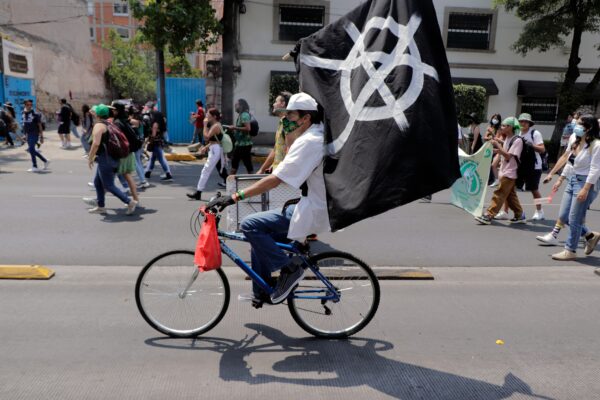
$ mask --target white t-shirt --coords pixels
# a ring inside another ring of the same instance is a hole
[[[323,172],[323,159],[326,154],[326,149],[324,139],[324,128],[322,124],[313,125],[297,139],[293,143],[284,159],[272,173],[286,183],[295,188],[299,188],[306,181],[308,188],[307,198],[303,196],[297,205],[292,217],[288,233],[288,239],[303,241],[308,235],[331,231],[327,207],[326,194]]]
[[[536,145],[544,144],[542,134],[538,131],[531,127],[527,133],[521,133],[521,135],[525,141],[531,144]],[[540,153],[535,151],[536,160],[534,170],[542,170],[542,162]]]
[[[585,141],[579,145],[583,146],[579,153],[575,158],[573,165],[568,161],[561,175],[567,177],[573,175],[582,175],[587,176],[586,183],[596,185],[600,176],[600,140],[595,140],[589,147],[585,148]],[[568,147],[569,151],[573,143],[570,138]]]

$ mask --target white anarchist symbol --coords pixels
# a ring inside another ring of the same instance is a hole
[[[334,155],[340,151],[348,139],[356,121],[373,121],[393,118],[401,130],[408,128],[409,124],[404,112],[420,97],[426,74],[439,82],[437,71],[431,66],[423,63],[414,37],[421,23],[421,17],[413,14],[407,26],[397,23],[390,15],[386,18],[374,17],[367,22],[361,33],[353,22],[349,22],[345,28],[346,32],[355,43],[345,60],[326,59],[302,54],[299,59],[305,66],[333,70],[341,72],[340,86],[341,96],[349,116],[349,120],[345,128],[329,146],[329,152]],[[398,38],[397,44],[390,54],[381,51],[369,51],[365,47],[364,40],[366,35],[371,29],[388,30]],[[397,99],[385,82],[385,80],[395,68],[403,65],[411,66],[412,72],[412,79],[406,91]],[[351,89],[351,77],[352,71],[360,66],[368,73],[369,79],[354,102]],[[375,92],[379,93],[386,105],[379,107],[364,107]],[[375,63],[380,64],[379,68],[375,68]],[[405,53],[408,47],[410,53]]]

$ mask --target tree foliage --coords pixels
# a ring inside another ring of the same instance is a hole
[[[282,92],[286,91],[294,94],[299,91],[299,82],[298,77],[296,73],[282,74],[273,75],[270,82],[269,95],[269,107],[274,103],[277,96]]]
[[[168,52],[165,55],[165,67],[167,71],[169,77],[202,77],[202,71],[193,68],[188,60],[186,56],[176,56]]]
[[[459,84],[453,85],[454,91],[456,109],[457,113],[458,121],[461,126],[467,126],[469,122],[469,116],[474,113],[475,113],[479,122],[485,120],[484,114],[487,94],[484,87],[477,85],[472,85]]]
[[[155,71],[153,68],[153,63],[148,59],[147,55],[138,48],[138,36],[129,41],[125,41],[112,29],[108,35],[108,39],[103,43],[103,47],[110,51],[112,56],[111,63],[106,72],[114,89],[118,92],[119,96],[123,98],[132,98],[140,103],[156,97],[155,78]]]
[[[175,57],[184,57],[186,53],[197,51],[206,51],[212,44],[216,43],[221,32],[221,26],[219,21],[216,17],[216,11],[212,6],[210,0],[148,0],[144,6],[137,0],[129,0],[134,17],[143,21],[143,25],[139,27],[143,40],[151,44],[157,49],[163,49],[167,47]]]

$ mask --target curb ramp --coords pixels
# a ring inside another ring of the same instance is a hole
[[[47,280],[53,277],[55,273],[52,269],[38,265],[0,265],[0,279],[30,280]]]

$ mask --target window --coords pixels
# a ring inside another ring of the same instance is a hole
[[[117,33],[122,39],[127,40],[130,38],[130,34],[129,30],[130,29],[117,27],[116,30]]]
[[[295,42],[302,38],[306,37],[322,28],[325,24],[326,7],[322,5],[279,4],[278,13],[278,40]]]
[[[554,124],[556,121],[558,102],[556,97],[522,97],[521,113],[528,113],[532,115],[532,119],[537,123],[550,123]]]
[[[493,46],[495,14],[492,12],[484,12],[450,11],[447,20],[447,39],[446,48],[451,49],[493,50]]]
[[[90,39],[91,41],[95,41],[95,28],[93,27],[88,28],[90,29]]]
[[[115,15],[129,15],[128,2],[128,0],[115,0],[114,4],[113,13]]]
[[[87,0],[87,15],[89,16],[93,16],[95,13],[95,8],[94,1],[92,0]]]

